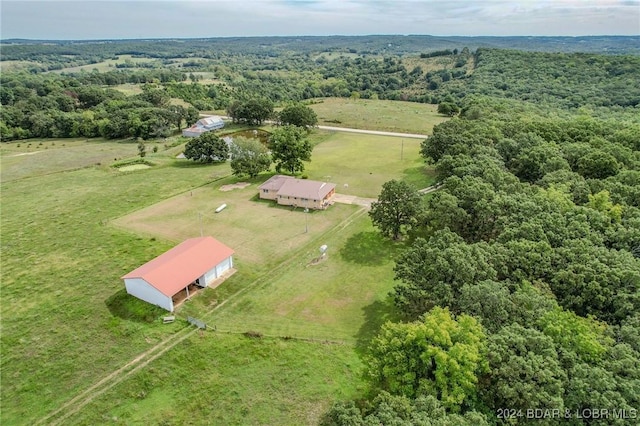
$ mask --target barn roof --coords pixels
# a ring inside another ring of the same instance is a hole
[[[165,295],[171,297],[234,253],[232,249],[210,236],[189,239],[125,275],[121,279],[134,278],[141,278]]]
[[[259,187],[261,189],[276,190],[278,195],[291,197],[304,198],[316,200],[322,200],[331,190],[335,189],[335,184],[331,183],[302,179],[297,179],[292,177],[280,175],[275,175]]]

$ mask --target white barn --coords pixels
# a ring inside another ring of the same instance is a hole
[[[200,287],[213,287],[219,285],[233,269],[233,250],[222,243],[209,236],[189,239],[122,277],[124,281],[127,293],[147,302],[173,312],[174,308],[174,296],[184,290],[189,294],[188,286],[193,285]]]
[[[199,120],[192,126],[182,131],[182,135],[186,137],[197,137],[206,132],[219,129],[224,127],[224,122],[220,116],[209,116]]]

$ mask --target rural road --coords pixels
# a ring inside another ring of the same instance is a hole
[[[428,138],[428,135],[418,134],[405,133],[393,132],[370,130],[358,129],[350,128],[327,126],[319,125],[315,127],[323,130],[336,131],[377,135],[398,137],[415,138],[424,139]]]
[[[429,137],[428,135],[407,133],[393,132],[372,130],[360,129],[341,127],[318,125],[317,128],[322,130],[335,131],[368,134],[385,136],[400,137],[412,138],[421,139],[425,139]],[[231,118],[227,116],[219,116],[224,120],[230,120]],[[200,114],[201,117],[209,117],[209,115]],[[266,121],[266,123],[274,124],[274,121]]]

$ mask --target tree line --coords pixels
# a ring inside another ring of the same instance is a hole
[[[519,424],[535,421],[554,425],[569,412],[568,424],[583,424],[576,414],[601,409],[636,417],[640,399],[640,209],[640,123],[620,121],[613,110],[606,120],[582,114],[565,115],[541,114],[517,101],[477,98],[462,104],[461,116],[436,126],[433,136],[423,142],[421,152],[426,161],[435,165],[442,188],[425,201],[405,182],[392,181],[385,184],[370,213],[373,222],[387,237],[403,238],[408,246],[397,258],[394,271],[397,283],[391,297],[402,322],[386,322],[372,341],[365,357],[365,373],[371,388],[371,400],[339,402],[325,415],[324,424]],[[628,424],[629,416],[589,418],[589,424]],[[526,416],[547,412],[546,420]],[[562,417],[551,417],[551,413],[562,413]]]

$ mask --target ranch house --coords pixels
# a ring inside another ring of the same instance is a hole
[[[269,179],[259,187],[259,195],[261,199],[275,200],[280,205],[292,206],[313,209],[326,209],[331,203],[332,198],[335,194],[335,184],[331,183],[302,179],[298,179],[293,177],[280,175],[275,175]]]
[[[182,136],[189,137],[197,137],[206,132],[219,129],[224,127],[224,122],[221,117],[217,116],[210,116],[201,119],[197,121],[194,125],[182,131]]]
[[[222,243],[209,236],[189,239],[134,270],[122,277],[124,281],[127,293],[147,302],[158,306],[172,312],[179,303],[188,298],[191,293],[200,288],[211,287],[216,287],[235,271],[233,267],[233,250]]]

